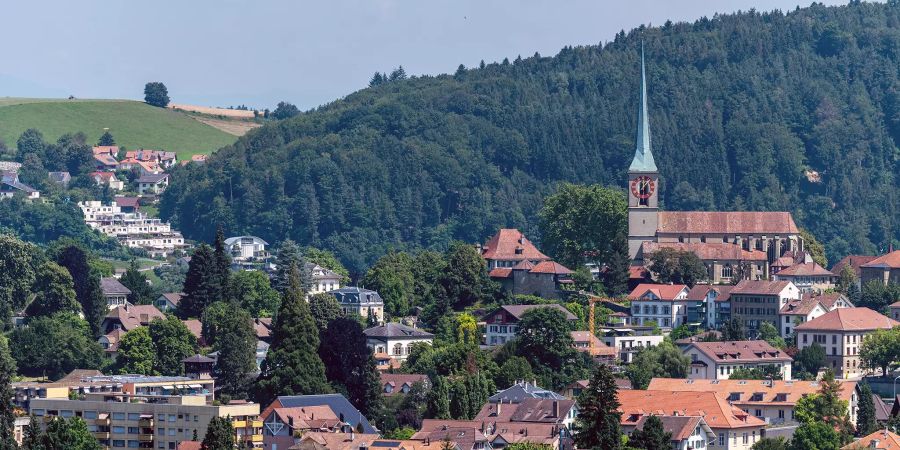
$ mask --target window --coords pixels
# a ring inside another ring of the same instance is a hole
[[[135,440],[129,440],[128,443],[128,448],[139,448],[140,444],[139,441]]]
[[[111,429],[112,429],[112,433],[123,434],[126,432],[126,427],[122,426],[112,426]]]
[[[725,433],[719,433],[718,438],[718,445],[721,446],[725,446],[725,440],[726,438]]]
[[[744,444],[748,444],[749,442],[749,438],[748,433],[744,432],[742,436],[742,443]]]
[[[112,415],[112,419],[115,420],[125,420],[125,413],[121,412],[113,412]]]
[[[123,440],[113,440],[112,442],[112,446],[115,447],[125,447],[125,441]]]
[[[785,414],[784,410],[778,410],[778,417],[779,419],[783,419],[785,418]]]
[[[721,272],[721,277],[725,278],[729,278],[733,277],[733,268],[730,264],[726,264],[722,267]]]
[[[96,411],[84,411],[83,415],[84,419],[97,419],[98,417],[98,412]]]
[[[394,345],[393,350],[393,354],[396,355],[402,355],[402,344],[398,343]]]
[[[140,418],[140,414],[138,413],[128,413],[128,420],[131,421],[138,421]]]

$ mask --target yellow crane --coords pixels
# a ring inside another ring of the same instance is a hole
[[[595,350],[595,340],[596,336],[595,331],[595,303],[599,300],[603,300],[604,298],[589,293],[583,290],[578,293],[588,298],[589,306],[589,330],[590,334],[589,343],[589,354],[593,357]]]

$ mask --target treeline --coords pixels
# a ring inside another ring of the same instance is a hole
[[[519,58],[434,77],[375,76],[371,87],[291,119],[262,127],[217,152],[206,164],[177,169],[159,211],[189,237],[209,240],[219,222],[230,232],[250,233],[275,242],[286,239],[333,250],[357,274],[389,248],[444,248],[454,239],[478,243],[503,226],[515,226],[536,238],[537,210],[559,180],[622,187],[633,152],[641,38],[646,46],[654,152],[662,173],[661,200],[665,209],[738,210],[788,210],[825,245],[831,262],[849,253],[876,253],[900,238],[897,143],[900,139],[900,5],[856,2],[839,7],[812,6],[787,13],[753,11],[624,32],[604,46],[567,47],[554,57]]]

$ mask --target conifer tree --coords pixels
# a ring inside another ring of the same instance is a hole
[[[205,244],[200,244],[191,257],[184,284],[184,294],[178,306],[178,315],[183,318],[199,318],[206,307],[220,298],[222,289],[212,248]]]
[[[201,446],[201,450],[233,450],[235,447],[235,438],[233,426],[229,417],[222,417],[218,416],[210,420],[203,440]]]
[[[276,271],[272,278],[271,284],[274,289],[283,294],[288,287],[292,268],[296,266],[300,272],[300,284],[304,294],[309,291],[311,284],[311,274],[307,267],[306,260],[296,243],[289,239],[285,239],[279,248],[276,258]]]
[[[0,450],[13,449],[17,448],[14,431],[14,423],[15,419],[12,401],[13,395],[10,384],[16,372],[16,364],[11,355],[7,339],[4,337],[0,336]]]
[[[857,416],[857,435],[861,436],[865,436],[877,430],[879,426],[876,418],[874,402],[872,397],[873,393],[868,383],[862,383],[860,389]]]
[[[300,269],[294,264],[288,279],[288,286],[283,293],[282,302],[274,326],[272,343],[254,388],[255,399],[261,404],[268,404],[279,395],[300,395],[325,393],[331,390],[326,379],[324,365],[318,354],[320,340],[316,326],[308,305],[304,298],[305,292],[301,285]]]
[[[326,330],[322,333],[319,354],[325,366],[327,379],[337,387],[342,385],[347,392],[348,400],[364,414],[373,416],[380,412],[382,405],[382,399],[380,379],[372,353],[366,344],[366,336],[360,323],[352,318],[341,317],[331,321]],[[338,347],[342,351],[334,351]]]
[[[603,279],[605,291],[610,295],[617,296],[628,293],[629,269],[631,261],[628,251],[627,238],[621,234],[616,237],[607,267],[607,271]]]
[[[153,290],[147,281],[147,277],[138,270],[137,261],[133,258],[128,268],[119,281],[131,291],[128,297],[128,301],[133,304],[149,304],[153,299],[151,298]]]
[[[214,244],[214,248],[215,270],[220,288],[216,301],[226,301],[230,299],[231,258],[225,243],[225,237],[223,229],[220,224],[217,228]]]
[[[31,414],[29,424],[24,427],[23,434],[22,450],[45,450],[41,443],[41,436],[42,432],[41,427],[35,416]]]
[[[219,354],[215,368],[217,385],[226,394],[234,398],[244,398],[247,393],[250,376],[256,369],[256,335],[252,325],[252,319],[249,313],[233,302],[230,305],[230,312],[220,324],[217,334],[216,344],[214,347]]]
[[[599,365],[590,381],[588,389],[584,391],[578,399],[579,413],[575,425],[575,442],[579,448],[600,448],[606,450],[619,450],[622,446],[620,425],[621,413],[617,410],[620,406],[617,395],[617,387],[612,373],[606,365]]]
[[[100,137],[98,142],[98,146],[112,146],[116,145],[113,135],[107,130]]]
[[[671,439],[671,433],[665,431],[661,420],[658,416],[652,415],[645,419],[642,429],[635,429],[628,443],[629,447],[637,449],[652,450],[669,450],[672,448]]]
[[[330,322],[342,315],[342,311],[340,305],[332,294],[326,293],[318,293],[310,296],[309,303],[310,309],[320,334],[324,332]]]
[[[87,253],[78,246],[70,245],[61,250],[57,258],[57,263],[67,269],[72,277],[77,300],[81,306],[85,319],[88,323],[94,336],[99,336],[102,321],[108,312],[108,307],[100,286],[100,275],[90,267]]]

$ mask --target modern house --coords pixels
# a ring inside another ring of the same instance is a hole
[[[631,327],[626,329],[609,329],[602,334],[601,338],[607,346],[615,349],[619,361],[624,364],[628,364],[632,362],[635,355],[642,350],[646,348],[658,345],[663,342],[665,338],[661,335],[641,334]]]
[[[679,284],[674,285],[662,284],[640,284],[627,296],[631,303],[631,325],[646,325],[651,322],[662,328],[674,328],[687,323],[688,309],[689,302],[688,297],[690,290],[687,285]]]
[[[790,380],[793,359],[783,351],[773,347],[764,340],[747,341],[696,342],[688,344],[683,353],[691,358],[690,370],[688,375],[688,379],[705,379],[720,380],[729,379],[733,372],[740,369],[757,369],[769,366],[777,368],[783,379]]]
[[[231,256],[232,264],[232,268],[239,270],[251,270],[255,268],[263,268],[262,265],[269,259],[270,255],[266,250],[267,242],[256,236],[238,236],[225,239],[224,243]]]
[[[561,311],[568,321],[573,322],[577,320],[577,317],[559,304],[538,304],[536,305],[504,305],[484,317],[483,320],[486,324],[486,332],[485,337],[487,345],[501,345],[516,337],[519,322],[524,314],[531,310],[538,308],[552,308]]]
[[[403,361],[407,358],[411,350],[413,345],[421,343],[431,344],[434,338],[433,334],[395,322],[390,322],[364,330],[367,340],[367,346],[375,353],[388,353],[392,358]]]
[[[376,291],[366,289],[353,286],[336,289],[328,292],[334,296],[340,305],[344,315],[357,315],[366,318],[372,318],[379,323],[384,321],[384,301]]]

